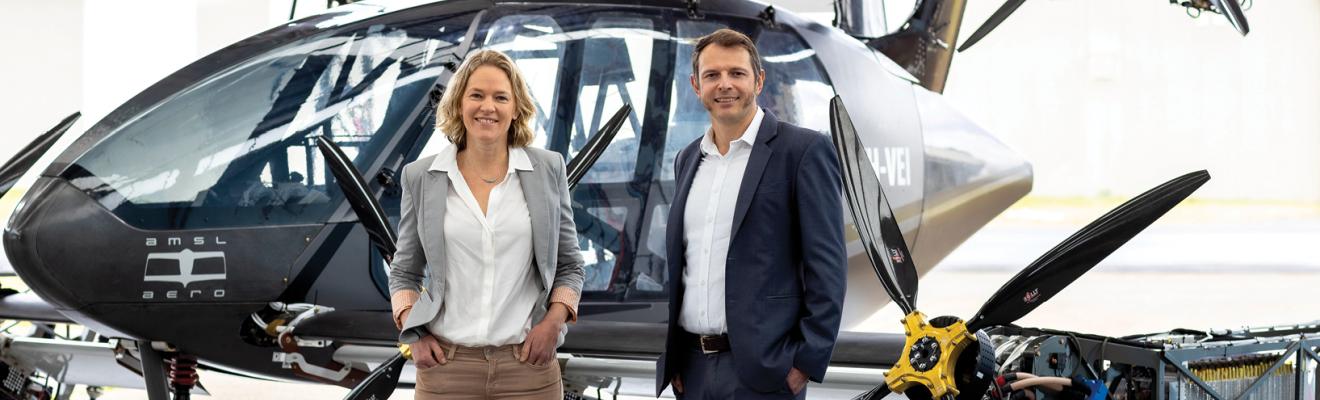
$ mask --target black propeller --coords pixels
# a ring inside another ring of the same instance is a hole
[[[603,153],[604,148],[609,145],[632,110],[630,104],[624,104],[601,128],[599,132],[588,140],[586,144],[580,149],[578,155],[566,164],[566,173],[570,191],[574,188],[578,182]]]
[[[916,268],[895,217],[870,162],[866,158],[864,149],[855,134],[834,134],[833,140],[841,162],[846,197],[849,202],[854,224],[862,239],[866,253],[886,292],[907,315],[915,310],[918,276]],[[856,132],[839,96],[835,96],[831,101],[830,120],[832,132]]]
[[[411,358],[410,348],[400,345],[400,351],[389,358],[360,382],[344,399],[380,400],[386,400],[397,387],[404,364]]]
[[[1004,20],[1021,6],[1026,0],[1008,0],[998,9],[958,48],[959,52],[964,51],[982,39],[1001,24]],[[1243,36],[1247,35],[1250,29],[1246,18],[1238,0],[1209,0],[1215,6],[1213,11],[1224,14],[1232,26]],[[1194,6],[1199,9],[1208,9],[1204,2]],[[1190,4],[1184,1],[1184,5]]]
[[[853,400],[875,400],[882,399],[890,394],[893,391],[885,384],[881,384],[866,392],[854,397]]]
[[[397,236],[385,213],[377,200],[372,194],[359,171],[353,166],[351,161],[340,148],[324,136],[319,136],[315,139],[319,150],[326,159],[327,164],[358,218],[366,227],[370,240],[387,259],[392,257],[396,249]]]
[[[363,178],[337,145],[322,136],[317,138],[317,145],[359,219],[365,226],[373,243],[381,249],[383,254],[393,255],[397,237],[376,198],[372,196]],[[373,371],[346,396],[344,400],[387,400],[396,388],[403,367],[410,356],[410,349],[405,345],[400,345],[400,352],[394,355]],[[572,190],[614,138],[632,108],[626,103],[614,115],[596,134],[592,136],[577,155],[565,165],[569,188]]]
[[[1225,15],[1231,25],[1242,35],[1246,35],[1250,29],[1240,4],[1238,0],[1211,0],[1218,4],[1219,11]]]
[[[75,112],[61,121],[49,131],[41,135],[18,152],[2,166],[0,166],[0,197],[4,196],[14,185],[58,140],[80,117],[80,112]]]
[[[1002,6],[993,13],[991,17],[978,28],[958,49],[959,52],[964,51],[969,48],[980,40],[1002,23],[1005,19],[1019,8],[1026,0],[1007,0]]]
[[[831,102],[831,128],[843,171],[844,187],[859,235],[885,289],[906,314],[904,321],[910,348],[917,342],[935,337],[942,341],[937,348],[939,358],[938,365],[916,368],[910,365],[908,350],[886,377],[887,382],[853,399],[878,399],[890,394],[892,384],[899,390],[916,385],[911,377],[946,376],[954,370],[952,364],[963,350],[976,340],[968,340],[970,333],[990,326],[1011,324],[1051,298],[1151,224],[1210,179],[1206,170],[1189,173],[1158,186],[1126,202],[1080,230],[1033,262],[1008,282],[982,306],[981,310],[965,324],[952,317],[939,317],[927,322],[915,306],[916,270],[909,257],[898,258],[891,255],[907,254],[902,235],[876,175],[872,172],[863,147],[840,98],[836,96]],[[931,393],[948,397],[957,392],[950,379],[925,379],[943,387],[927,387]],[[887,252],[877,256],[876,238]],[[912,280],[908,282],[903,274],[909,271]],[[872,207],[880,213],[871,213]]]
[[[1209,174],[1203,170],[1186,174],[1154,188],[1122,204],[1080,230],[1038,258],[1002,286],[967,323],[969,329],[975,330],[991,326],[1011,324],[1051,298],[1162,216],[1210,179]]]

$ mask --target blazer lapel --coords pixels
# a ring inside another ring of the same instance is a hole
[[[418,208],[418,222],[421,226],[424,234],[422,244],[426,250],[426,255],[435,255],[434,260],[428,263],[433,267],[446,265],[444,225],[447,202],[447,198],[450,182],[447,173],[441,171],[427,170],[424,176],[425,181],[421,185],[421,195],[414,207]]]
[[[532,171],[518,170],[517,175],[528,207],[532,228],[533,254],[538,270],[538,274],[544,280],[546,268],[553,270],[557,264],[550,260],[549,248],[555,230],[558,226],[558,214],[559,198],[550,199],[551,192],[547,175],[550,171],[548,167],[529,155],[533,166]],[[551,282],[542,282],[548,290],[551,286]]]
[[[771,112],[765,111],[761,124],[758,129],[756,142],[752,149],[739,190],[738,198],[736,203],[730,238],[734,238],[737,234],[756,191],[767,164],[774,151],[768,144],[777,134],[778,121]]]
[[[672,244],[668,247],[680,250],[678,255],[681,260],[683,244],[682,237],[684,230],[684,217],[686,204],[693,180],[702,158],[698,145],[692,145],[683,165],[678,166],[676,186],[676,193],[669,212],[670,216],[666,229],[666,239]]]

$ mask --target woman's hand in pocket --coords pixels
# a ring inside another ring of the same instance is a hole
[[[418,369],[426,369],[445,364],[448,362],[443,347],[435,336],[431,335],[424,335],[421,339],[411,345],[413,359]]]
[[[560,331],[564,323],[551,321],[547,319],[534,326],[528,334],[520,349],[519,360],[525,363],[535,366],[542,366],[549,362],[554,362],[555,357],[554,352]]]
[[[559,303],[552,303],[545,317],[531,329],[521,347],[519,355],[519,360],[525,363],[536,366],[542,366],[546,363],[555,361],[554,351],[557,345],[559,335],[565,325],[568,314],[564,305]]]

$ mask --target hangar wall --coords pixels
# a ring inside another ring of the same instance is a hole
[[[1037,178],[1033,195],[1075,197],[1106,195],[1129,196],[1185,171],[1206,168],[1216,177],[1196,195],[1202,198],[1320,202],[1320,112],[1320,27],[1320,3],[1306,0],[1258,0],[1246,13],[1253,30],[1247,38],[1238,37],[1221,16],[1210,14],[1191,20],[1182,9],[1157,0],[1125,0],[1114,2],[1041,1],[1028,3],[976,47],[955,57],[946,93],[951,102],[1033,162]],[[12,5],[0,14],[0,32],[8,39],[5,63],[0,63],[0,116],[4,121],[0,159],[5,159],[72,110],[83,110],[85,118],[73,131],[80,132],[114,107],[147,86],[202,55],[288,19],[290,0],[132,0],[128,1],[56,0]],[[965,16],[964,38],[1001,4],[996,1],[972,1]],[[298,16],[311,14],[325,2],[300,1]],[[829,13],[828,3],[821,2],[815,12]],[[805,6],[789,1],[785,8],[800,9]]]
[[[0,66],[0,118],[6,122],[0,133],[0,160],[6,160],[35,137],[74,111],[82,111],[83,117],[63,140],[66,144],[113,109],[148,86],[198,58],[288,19],[290,0],[140,0],[118,1],[88,0],[51,0],[10,5],[0,15],[0,35],[6,38],[4,62]],[[299,16],[317,12],[318,2],[303,1],[300,5]]]
[[[1005,23],[970,50],[955,56],[946,94],[952,103],[1020,152],[1035,165],[1036,179],[1033,195],[1060,196],[1133,195],[1165,180],[1191,170],[1208,169],[1214,178],[1194,196],[1202,198],[1320,202],[1320,92],[1320,6],[1319,2],[1303,0],[1256,0],[1247,12],[1251,33],[1243,38],[1220,15],[1207,13],[1196,20],[1166,1],[1126,0],[1109,2],[1045,1],[1026,3]],[[1003,2],[971,1],[965,18],[964,38]]]
[[[0,64],[0,119],[5,124],[0,130],[0,160],[6,160],[36,136],[52,127],[63,118],[79,108],[82,102],[83,85],[82,22],[83,9],[81,0],[53,0],[38,2],[27,2],[20,6],[8,6],[0,15],[0,37],[6,38],[3,55],[4,62]]]

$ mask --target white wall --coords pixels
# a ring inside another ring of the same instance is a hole
[[[1320,201],[1320,99],[1320,3],[1307,0],[1258,1],[1245,13],[1253,30],[1244,39],[1218,14],[1206,14],[1197,19],[1188,18],[1183,9],[1163,1],[1125,0],[1097,2],[1061,1],[1029,1],[977,46],[956,56],[945,94],[949,100],[1034,163],[1036,175],[1034,194],[1052,196],[1131,195],[1189,170],[1208,169],[1214,178],[1196,194],[1201,198]],[[1002,2],[972,1],[967,11],[962,36],[967,37]]]
[[[5,62],[0,64],[0,118],[7,122],[0,132],[0,160],[6,160],[35,137],[74,111],[82,111],[83,117],[63,140],[69,142],[107,113],[144,89],[191,62],[223,47],[287,21],[291,0],[251,0],[237,1],[215,0],[53,0],[40,2],[24,2],[6,7],[0,15],[0,34],[7,39],[4,55]],[[325,2],[304,1],[299,4],[298,18],[322,11]]]
[[[6,160],[36,136],[51,128],[64,117],[79,109],[82,101],[84,60],[82,52],[83,23],[83,0],[52,0],[37,2],[25,2],[20,6],[8,5],[0,15],[0,37],[5,38],[5,44],[0,49],[4,62],[0,62],[0,121],[5,121],[0,130],[0,162]]]
[[[85,3],[83,26],[83,52],[86,64],[82,72],[84,85],[82,109],[87,117],[105,114],[145,88],[184,66],[198,55],[198,42],[196,1],[140,0],[130,5],[121,2],[92,0]]]
[[[1083,1],[1048,0],[1027,2],[1008,21],[970,51],[956,55],[945,95],[958,107],[1036,164],[1035,195],[1057,196],[1130,195],[1186,171],[1207,168],[1215,178],[1196,195],[1209,198],[1320,201],[1320,103],[1320,3],[1307,0],[1258,1],[1247,13],[1253,32],[1240,38],[1218,14],[1189,19],[1181,8],[1156,0]],[[288,19],[290,0],[146,0],[100,1],[56,0],[18,3],[0,13],[0,31],[6,39],[5,63],[0,63],[1,161],[73,110],[82,110],[85,116],[73,136],[134,94],[195,59]],[[970,1],[961,35],[967,37],[1002,2]],[[299,17],[316,12],[324,2],[300,1]]]

